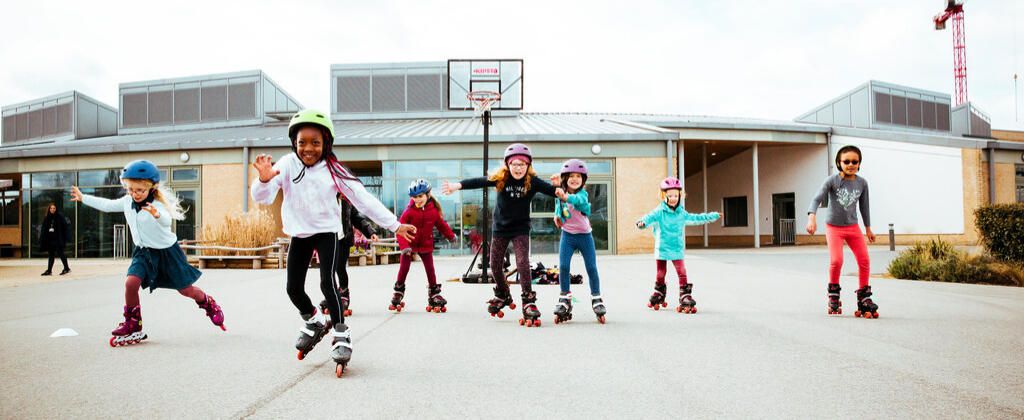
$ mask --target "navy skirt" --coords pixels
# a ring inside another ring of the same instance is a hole
[[[171,246],[163,249],[136,247],[133,254],[133,259],[127,274],[137,276],[142,279],[142,288],[149,288],[151,293],[156,288],[163,288],[179,290],[189,287],[201,276],[201,271],[190,265],[184,252],[176,242]]]

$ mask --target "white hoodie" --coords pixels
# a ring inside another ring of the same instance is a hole
[[[324,160],[306,169],[303,177],[297,184],[291,181],[303,170],[304,165],[295,153],[289,153],[272,166],[281,173],[265,183],[258,178],[253,182],[250,190],[251,196],[256,202],[266,205],[273,204],[279,190],[283,190],[284,197],[281,210],[284,234],[295,237],[308,237],[318,233],[331,232],[339,234],[342,230],[340,205],[337,200],[337,193],[341,192],[362,213],[381,226],[393,232],[399,228],[400,224],[395,216],[378,200],[366,191],[360,182],[341,179],[334,180]]]

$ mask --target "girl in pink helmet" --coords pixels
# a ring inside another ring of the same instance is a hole
[[[570,269],[572,256],[577,249],[583,257],[589,280],[593,309],[599,322],[604,323],[606,311],[600,292],[600,283],[596,261],[596,251],[589,218],[591,207],[585,186],[588,175],[586,163],[579,159],[571,159],[563,163],[556,185],[563,187],[566,192],[557,192],[559,199],[556,203],[554,223],[562,229],[559,251],[559,280],[561,292],[555,311],[555,324],[572,319],[572,296],[570,290]]]
[[[530,205],[533,198],[538,192],[554,197],[560,189],[538,177],[532,167],[532,153],[526,145],[515,143],[507,148],[504,155],[504,164],[488,177],[466,179],[456,183],[449,183],[446,179],[442,185],[442,192],[447,195],[462,189],[476,189],[493,187],[499,192],[493,214],[493,235],[490,260],[492,262],[491,271],[497,285],[494,289],[495,298],[488,302],[488,312],[493,316],[503,317],[502,309],[506,306],[515,309],[501,263],[504,259],[509,242],[513,244],[516,256],[516,261],[522,293],[523,316],[519,324],[529,326],[541,326],[540,313],[536,305],[536,293],[532,291],[532,276],[529,263]]]
[[[678,312],[696,313],[695,302],[691,296],[692,284],[688,283],[684,264],[685,234],[685,227],[711,223],[719,219],[722,215],[716,212],[697,214],[688,213],[682,207],[682,200],[685,196],[680,180],[672,176],[663,180],[660,185],[662,204],[636,222],[637,228],[644,229],[649,225],[653,226],[656,240],[657,264],[657,272],[655,292],[651,297],[648,306],[656,310],[667,305],[665,299],[667,288],[665,281],[667,269],[666,261],[671,261],[679,278],[680,290]]]

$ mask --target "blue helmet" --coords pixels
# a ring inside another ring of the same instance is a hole
[[[429,182],[423,179],[417,179],[410,184],[408,192],[410,197],[430,192],[431,186]]]
[[[128,178],[133,179],[148,179],[155,183],[160,182],[160,174],[156,165],[151,162],[144,160],[137,160],[130,163],[123,168],[121,172],[120,178],[124,179]]]

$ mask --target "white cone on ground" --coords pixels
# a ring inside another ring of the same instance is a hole
[[[78,336],[79,334],[75,330],[68,328],[61,328],[56,331],[50,336],[51,338],[68,337]]]

